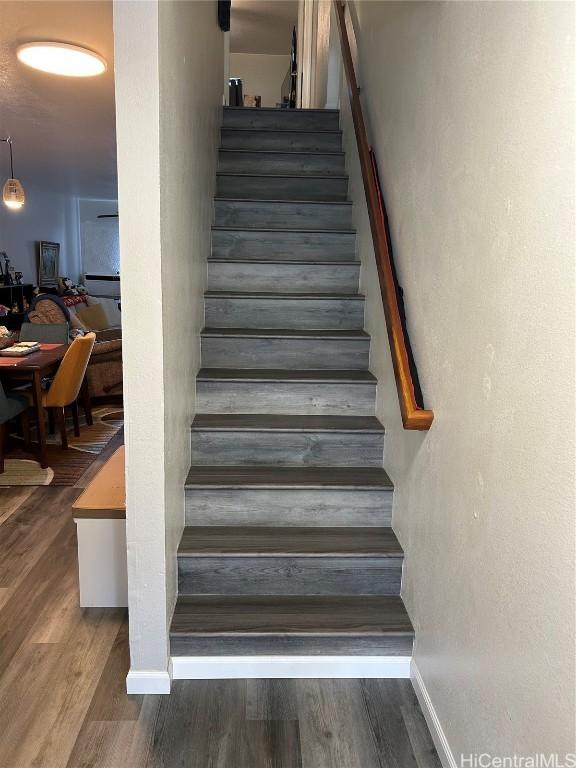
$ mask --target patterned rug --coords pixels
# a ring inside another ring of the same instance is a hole
[[[100,406],[93,409],[93,426],[87,426],[82,410],[80,417],[80,437],[74,437],[71,417],[67,417],[68,450],[62,449],[59,434],[47,435],[47,451],[49,467],[42,469],[32,454],[23,450],[21,438],[12,435],[10,446],[6,456],[4,473],[0,475],[0,487],[13,486],[39,486],[43,485],[62,486],[74,486],[96,458],[123,427],[123,410],[117,406]],[[34,444],[37,435],[34,426],[31,431],[31,438]]]

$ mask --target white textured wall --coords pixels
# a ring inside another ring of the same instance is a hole
[[[362,289],[368,296],[366,326],[373,338],[371,367],[379,379],[378,414],[386,426],[385,465],[395,482],[394,527],[406,552],[403,595],[416,629],[415,658],[454,754],[489,751],[495,754],[572,751],[574,746],[574,259],[573,47],[574,7],[567,3],[356,2],[360,82],[378,158],[414,350],[427,405],[435,411],[435,421],[428,435],[408,434],[402,430],[349,113],[343,116],[362,263]]]
[[[115,274],[119,272],[120,265],[119,238],[119,219],[113,215],[118,213],[118,201],[80,198],[78,202],[80,237],[80,261],[82,273],[109,274]],[[102,215],[110,216],[107,218],[98,218]]]
[[[202,323],[202,297],[216,159],[216,139],[222,96],[223,41],[216,22],[216,2],[134,2],[117,0],[114,5],[120,229],[127,472],[127,530],[131,666],[130,677],[136,686],[139,673],[148,681],[153,673],[165,674],[168,660],[168,627],[176,595],[176,549],[184,521],[184,481],[190,462],[189,430],[194,408],[194,376],[199,364],[199,333]]]
[[[290,60],[289,53],[285,55],[235,53],[231,52],[229,58],[229,71],[230,77],[240,77],[243,82],[243,94],[254,96],[260,95],[262,98],[261,107],[274,107],[281,102],[281,87],[288,71]]]
[[[119,213],[122,286],[123,356],[126,470],[127,535],[131,670],[165,673],[168,649],[166,610],[167,599],[165,541],[165,446],[164,411],[162,286],[159,279],[161,246],[160,209],[160,169],[158,4],[154,1],[134,3],[129,0],[114,0],[115,70]]]
[[[77,281],[80,273],[78,215],[77,197],[26,185],[25,189],[27,197],[25,205],[20,210],[10,210],[0,201],[0,251],[6,251],[16,270],[23,272],[24,282],[37,283],[37,266],[38,240],[60,242],[60,274]],[[0,184],[4,184],[5,178],[0,175]]]
[[[209,254],[217,157],[222,111],[224,52],[223,34],[217,25],[217,8],[215,0],[189,0],[185,2],[161,0],[160,5],[160,99],[162,263],[163,324],[164,346],[166,514],[167,525],[166,554],[168,569],[168,619],[170,619],[177,589],[176,554],[184,523],[184,484],[190,465],[190,427],[194,413],[196,374],[200,366],[200,334],[204,318],[203,295],[207,272],[206,261]]]

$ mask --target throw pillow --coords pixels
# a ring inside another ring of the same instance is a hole
[[[70,320],[69,318],[70,327],[74,330],[80,330],[85,331],[89,330],[87,327],[78,316],[75,308],[69,308]]]
[[[99,305],[103,308],[108,319],[108,327],[121,327],[121,313],[119,307],[118,309],[119,300],[116,299],[99,297],[99,298],[88,296],[87,299],[88,306],[92,306]]]
[[[85,326],[91,330],[101,330],[109,327],[108,320],[105,312],[102,306],[98,305],[94,305],[90,307],[80,308],[76,311],[77,316]]]
[[[86,296],[61,296],[62,300],[65,305],[69,308],[79,304],[87,305]]]

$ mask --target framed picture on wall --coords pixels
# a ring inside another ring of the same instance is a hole
[[[59,258],[60,244],[55,242],[39,241],[38,269],[38,285],[46,287],[57,287],[59,271]]]

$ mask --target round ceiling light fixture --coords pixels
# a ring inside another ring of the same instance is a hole
[[[23,63],[35,69],[52,74],[71,77],[93,77],[104,73],[107,68],[106,60],[96,53],[80,46],[56,42],[30,42],[19,46],[17,50],[17,57]]]

